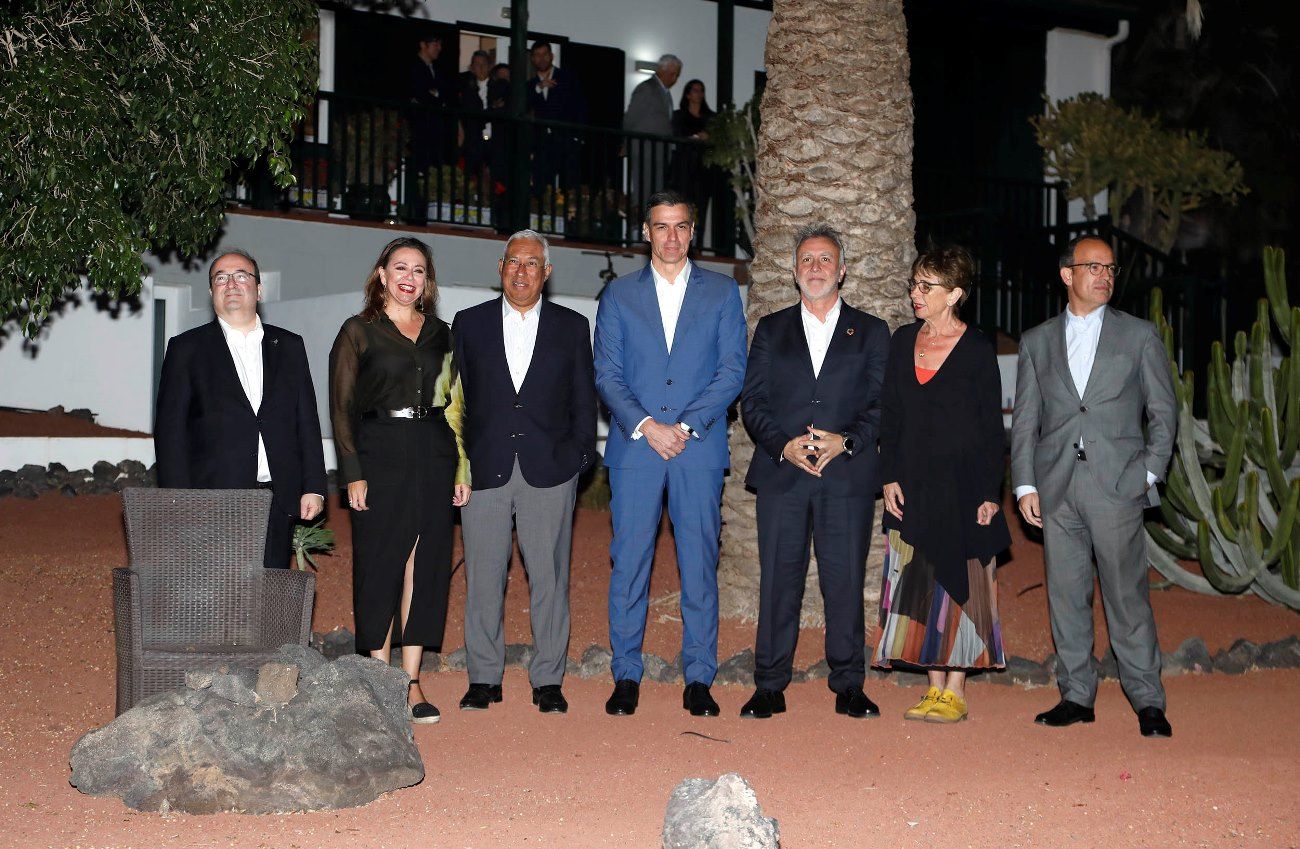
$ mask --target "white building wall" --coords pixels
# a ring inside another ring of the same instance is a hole
[[[1086,32],[1059,28],[1048,31],[1046,42],[1046,66],[1044,90],[1049,100],[1055,102],[1073,97],[1085,92],[1095,92],[1109,97],[1111,89],[1111,51],[1113,46],[1126,38],[1129,30],[1127,21],[1121,21],[1117,36],[1108,37]],[[1069,216],[1070,221],[1082,220],[1084,216],[1083,200],[1070,201]],[[1094,201],[1099,213],[1106,211],[1109,193],[1104,191],[1097,194]]]
[[[145,278],[137,300],[102,308],[95,300],[93,292],[84,286],[73,292],[63,309],[44,326],[36,340],[26,342],[14,321],[3,326],[7,336],[0,340],[0,405],[41,410],[60,405],[68,409],[87,408],[94,412],[103,425],[147,432],[152,428],[152,343],[154,316],[153,279]]]

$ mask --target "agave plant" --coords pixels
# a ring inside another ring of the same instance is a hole
[[[312,553],[331,553],[334,547],[334,530],[323,527],[324,515],[311,525],[299,524],[295,526],[292,543],[297,569],[305,571],[309,562],[313,570],[320,569]]]
[[[1233,363],[1228,364],[1222,343],[1214,343],[1207,381],[1207,420],[1192,417],[1193,372],[1179,373],[1172,360],[1172,328],[1164,319],[1159,289],[1152,293],[1151,314],[1170,354],[1179,411],[1178,435],[1161,510],[1162,523],[1147,522],[1150,561],[1160,573],[1179,587],[1210,594],[1250,591],[1274,603],[1300,610],[1300,464],[1297,460],[1300,436],[1300,308],[1288,304],[1283,251],[1266,247],[1264,257],[1267,299],[1261,299],[1252,332],[1236,334]],[[1272,321],[1290,354],[1278,357],[1273,350]],[[1183,568],[1176,559],[1199,560],[1202,575]]]

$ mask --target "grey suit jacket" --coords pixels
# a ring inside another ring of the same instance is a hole
[[[635,87],[623,120],[623,129],[629,131],[672,136],[672,104],[662,85],[656,77],[652,76]]]
[[[1024,333],[1020,346],[1012,431],[1012,486],[1033,485],[1038,489],[1042,513],[1050,513],[1062,502],[1077,461],[1075,445],[1082,435],[1087,456],[1086,468],[1107,498],[1115,502],[1138,502],[1145,495],[1148,504],[1159,504],[1155,486],[1146,492],[1146,471],[1163,478],[1172,453],[1177,416],[1171,366],[1153,325],[1108,306],[1104,314],[1096,357],[1082,399],[1074,384],[1066,353],[1066,316],[1061,314]],[[1148,430],[1143,436],[1144,411]]]

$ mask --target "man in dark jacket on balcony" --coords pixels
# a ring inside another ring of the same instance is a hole
[[[553,50],[549,42],[539,41],[532,46],[530,57],[535,73],[529,80],[526,87],[528,112],[536,119],[582,124],[586,121],[586,104],[580,83],[574,74],[568,73],[554,64]],[[547,187],[553,187],[558,174],[560,190],[578,185],[579,158],[582,140],[575,135],[551,128],[539,128],[534,135],[533,162],[533,193],[540,197]]]

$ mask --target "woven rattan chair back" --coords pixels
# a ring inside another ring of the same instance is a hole
[[[124,511],[131,568],[225,565],[262,566],[272,493],[266,489],[234,490],[128,488],[123,490]]]

